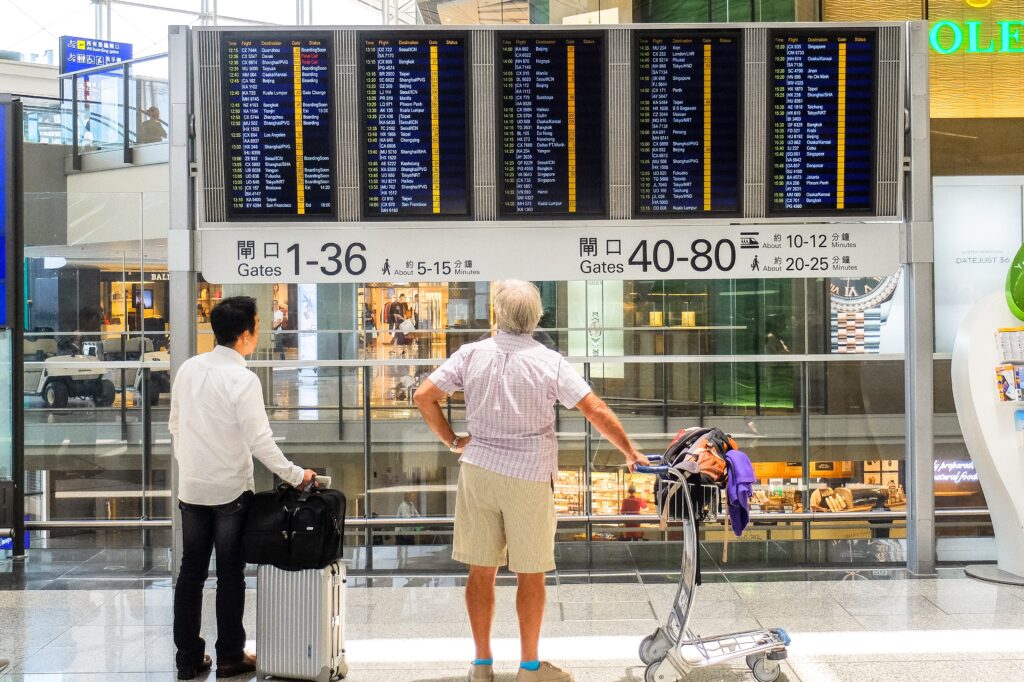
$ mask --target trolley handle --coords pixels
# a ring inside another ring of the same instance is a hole
[[[647,458],[650,465],[637,465],[634,470],[636,473],[649,474],[653,474],[657,475],[667,473],[670,467],[667,465],[661,463],[665,460],[662,455],[648,455]]]

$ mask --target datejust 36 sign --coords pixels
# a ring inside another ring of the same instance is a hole
[[[665,226],[583,226],[564,227],[324,229],[204,230],[199,233],[199,254],[204,279],[225,284],[267,282],[312,283],[420,280],[439,281],[490,281],[508,278],[536,280],[729,279],[858,277],[890,274],[899,268],[899,230],[892,224]]]

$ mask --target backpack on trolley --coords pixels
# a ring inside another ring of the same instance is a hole
[[[676,494],[678,485],[688,484],[693,507],[694,519],[697,523],[705,518],[716,519],[720,509],[720,491],[725,485],[727,474],[726,454],[731,450],[739,450],[736,440],[721,430],[713,427],[692,427],[679,431],[662,456],[661,463],[670,469],[659,477],[655,487],[657,507],[664,520],[680,520],[691,517],[691,510],[686,508],[684,496]]]

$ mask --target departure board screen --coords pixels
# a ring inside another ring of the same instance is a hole
[[[793,213],[872,213],[874,190],[874,127],[876,33],[871,30],[806,32],[772,31],[770,132],[772,143],[770,212],[778,214]]]
[[[599,216],[605,214],[606,173],[604,44],[602,36],[575,33],[570,36],[539,36],[503,35],[499,39],[501,68],[499,124],[502,131],[499,172],[500,214],[506,217],[540,215],[547,217]]]
[[[227,210],[229,219],[320,219],[334,214],[333,185],[334,146],[331,121],[332,83],[332,48],[329,34],[276,35],[272,33],[256,32],[245,34],[224,33],[221,44],[222,84],[225,94],[225,131]]]
[[[362,87],[364,142],[364,215],[374,217],[465,216],[469,213],[467,181],[467,102],[466,39],[464,35],[436,34],[430,36],[391,33],[361,36],[364,53]]]
[[[635,41],[637,139],[636,215],[653,216],[720,213],[738,214],[741,209],[741,126],[742,52],[739,32],[696,33],[679,32],[675,33],[638,34]]]

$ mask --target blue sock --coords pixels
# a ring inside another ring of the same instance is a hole
[[[473,660],[472,665],[476,666],[485,665],[493,665],[493,658],[486,659],[477,659]]]
[[[530,661],[528,662],[521,662],[520,667],[522,669],[530,671],[535,671],[539,670],[540,666],[540,661]]]

